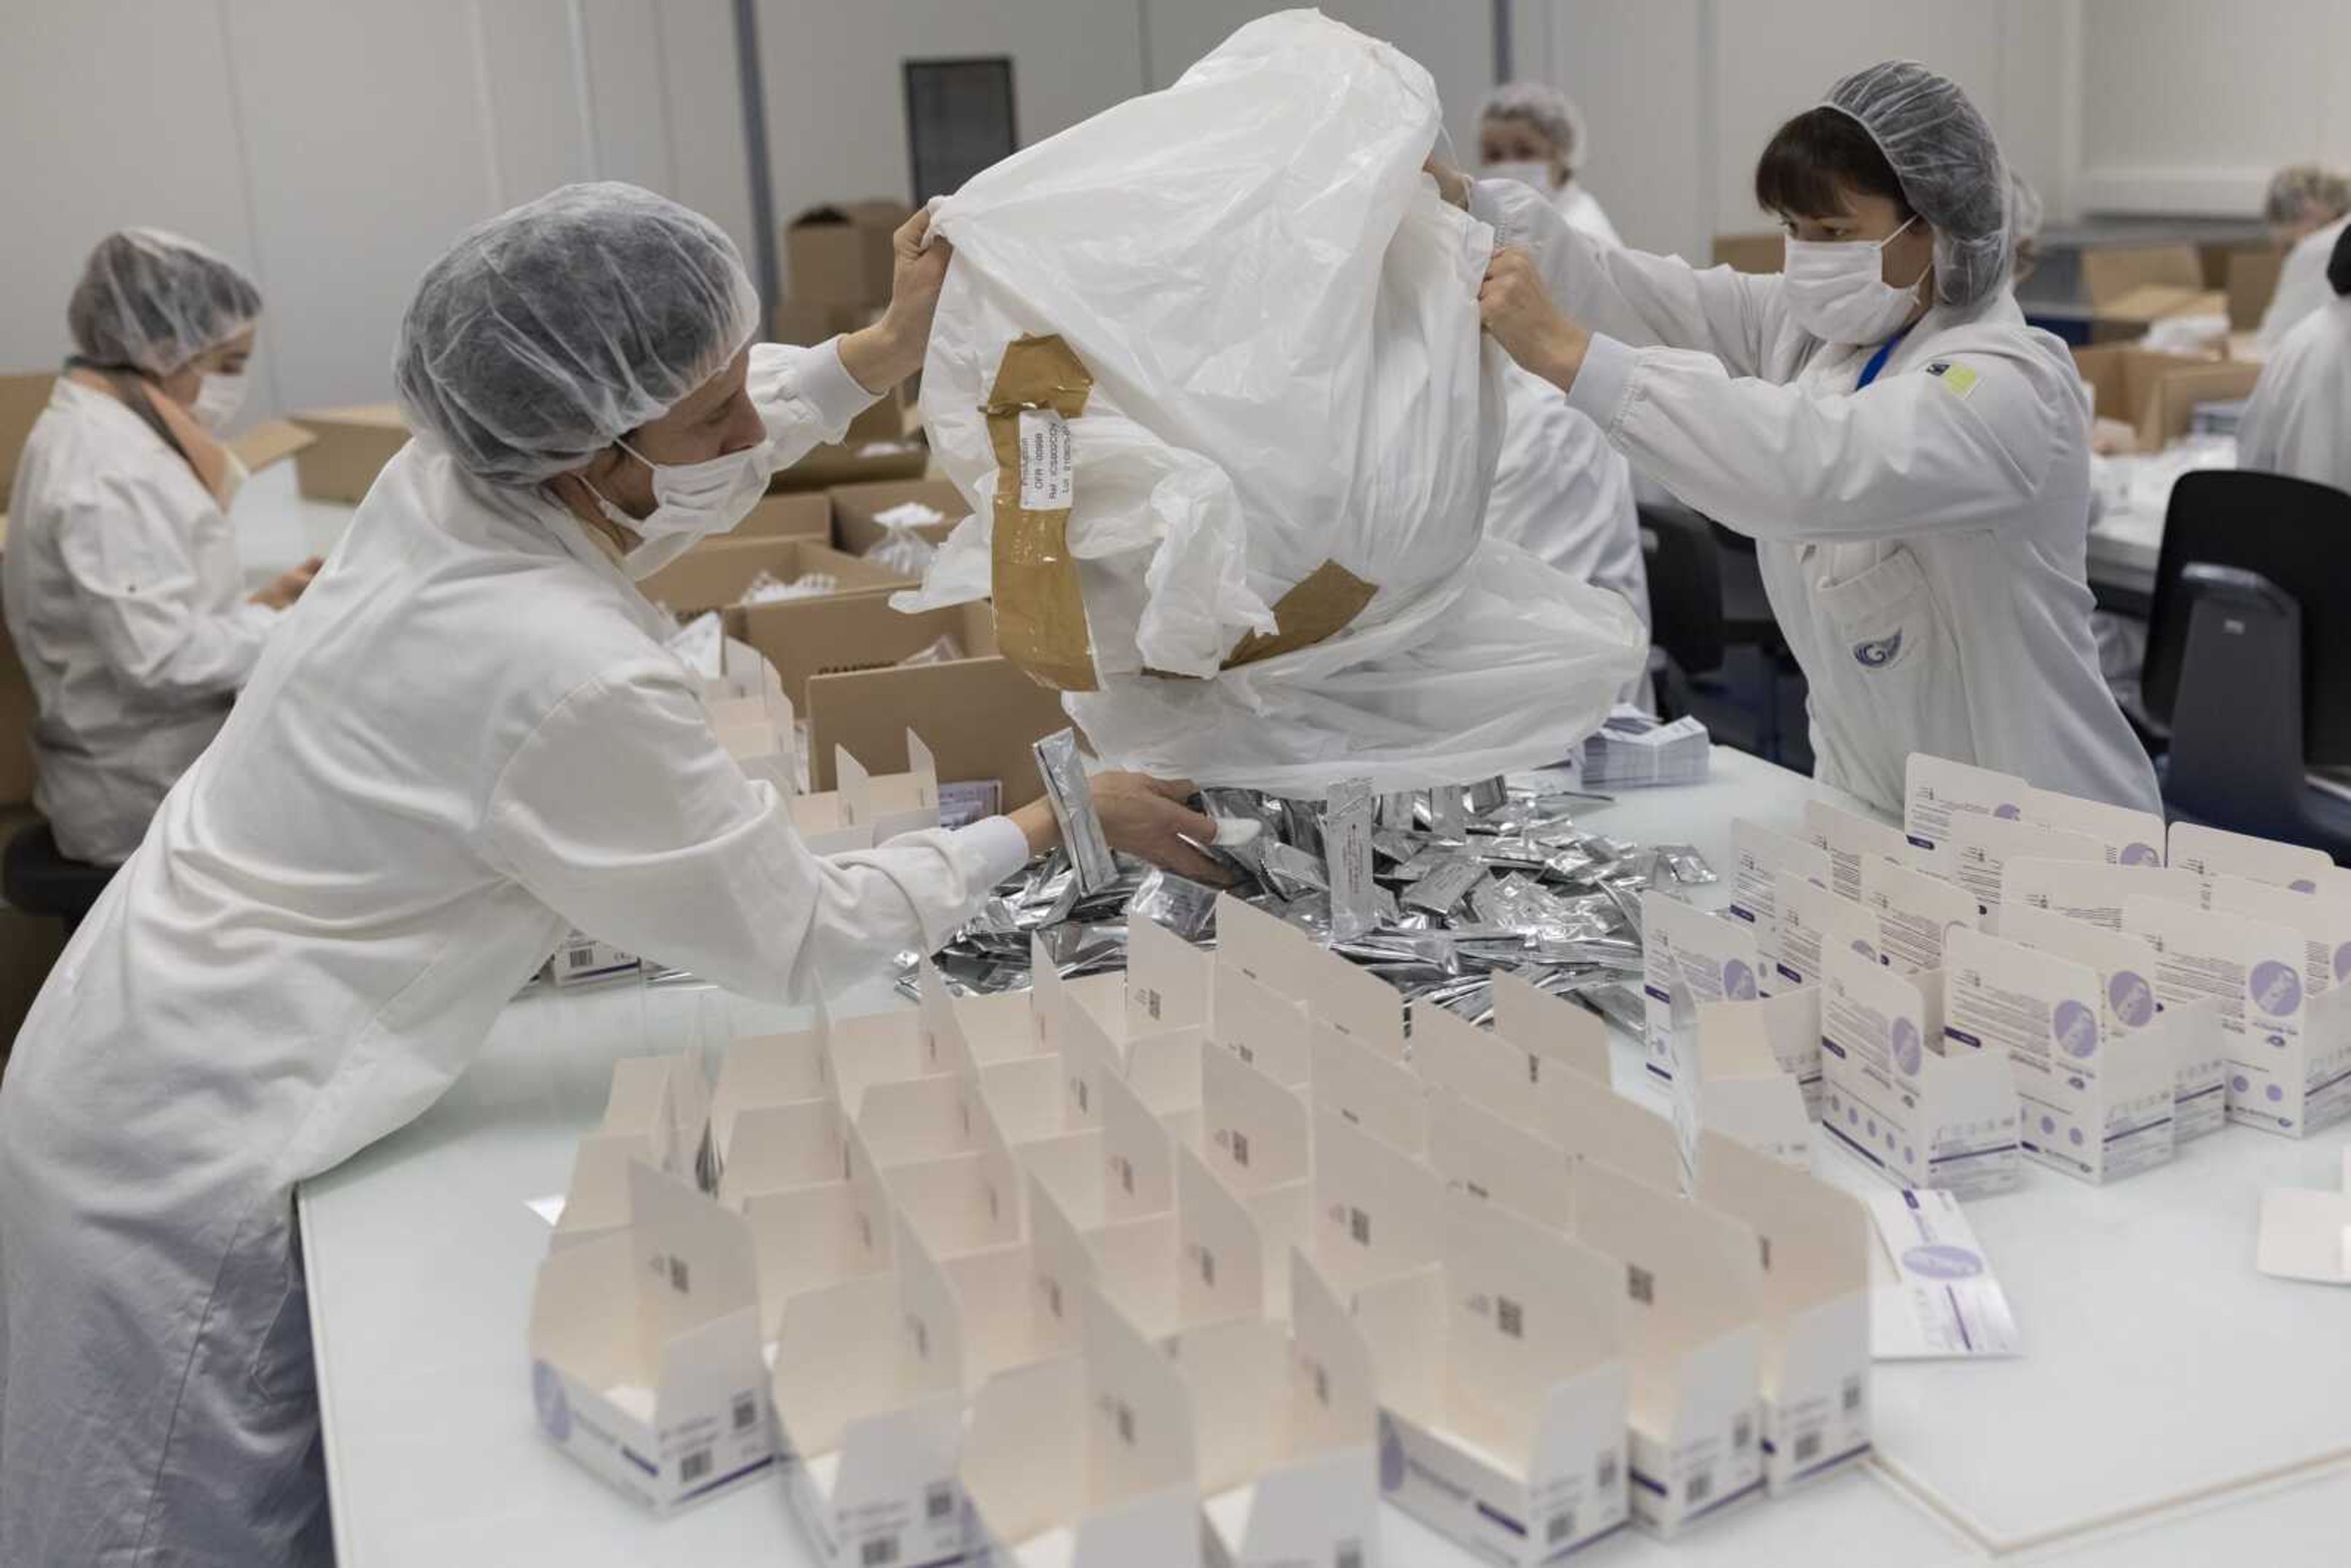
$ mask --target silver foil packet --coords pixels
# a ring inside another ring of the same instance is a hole
[[[1081,758],[1074,729],[1064,729],[1037,741],[1032,748],[1049,802],[1061,831],[1063,846],[1075,871],[1077,887],[1086,894],[1102,890],[1117,876],[1117,867],[1094,810],[1089,779]]]

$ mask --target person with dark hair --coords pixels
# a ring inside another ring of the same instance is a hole
[[[111,867],[135,848],[165,793],[213,739],[283,611],[300,595],[319,563],[306,563],[247,599],[226,510],[244,474],[233,452],[217,438],[240,404],[262,308],[258,289],[238,267],[193,241],[154,229],[122,229],[101,239],[89,256],[66,313],[75,350],[25,444],[6,508],[11,533],[0,562],[0,601],[38,708],[31,743],[37,771],[35,799],[66,858]]]
[[[2303,318],[2264,363],[2238,427],[2241,467],[2283,474],[2351,492],[2351,228],[2338,233],[2328,257],[2325,277],[2332,294],[2327,303]]]
[[[1477,182],[1437,168],[1440,187],[1496,227],[1499,246],[1480,292],[1486,328],[1520,365],[1561,387],[1640,471],[1730,528],[1752,537],[1779,625],[1810,683],[1813,745],[1820,778],[1894,813],[1903,810],[1907,758],[1921,752],[2021,775],[2034,785],[2142,810],[2159,808],[2153,769],[2098,674],[2086,572],[2088,399],[2064,344],[2026,326],[2011,291],[2011,182],[1992,131],[1956,84],[1915,62],[1889,62],[1853,74],[1774,134],[1756,166],[1757,199],[1788,228],[1785,271],[1763,277],[1593,244],[1514,182]]]

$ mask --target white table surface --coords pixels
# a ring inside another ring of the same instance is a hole
[[[2246,1561],[2281,1568],[2344,1562],[2351,1464],[2325,1471],[2326,1456],[2351,1457],[2351,1295],[2266,1280],[2250,1267],[2254,1205],[2262,1184],[2320,1181],[2339,1166],[2340,1134],[2298,1145],[2230,1128],[2168,1168],[2102,1191],[2032,1168],[2024,1191],[1970,1206],[1972,1218],[2015,1302],[2028,1354],[2013,1363],[1882,1364],[1876,1374],[1877,1437],[1888,1466],[1849,1472],[1799,1498],[1765,1503],[1668,1546],[1625,1535],[1592,1553],[1607,1563],[1828,1568],[2051,1561],[2074,1568],[2206,1563],[2259,1543]],[[509,1565],[797,1564],[810,1562],[772,1477],[669,1521],[653,1520],[543,1441],[534,1421],[524,1343],[531,1285],[547,1231],[524,1201],[562,1189],[577,1138],[598,1116],[613,1059],[726,1033],[789,1026],[795,1014],[682,986],[529,997],[508,1009],[473,1069],[421,1120],[303,1188],[300,1208],[337,1531],[343,1568],[482,1562]],[[1727,871],[1730,815],[1793,828],[1809,783],[1757,759],[1719,748],[1708,785],[1637,794],[1587,814],[1592,825],[1646,841],[1690,841]],[[1387,1563],[1451,1568],[1471,1559],[1394,1510],[1384,1511]],[[2104,1526],[2102,1517],[2219,1483],[2230,1490]],[[1871,1179],[1839,1152],[1822,1158],[1822,1174],[1859,1186]],[[1640,1082],[1630,1040],[1619,1040],[1619,1083]],[[2262,1470],[2294,1470],[2290,1484],[2256,1485]],[[893,1005],[879,987],[846,1005]]]

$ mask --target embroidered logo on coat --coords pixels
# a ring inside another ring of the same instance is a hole
[[[1904,633],[1898,630],[1884,639],[1861,641],[1854,645],[1853,654],[1857,664],[1865,669],[1881,669],[1897,660],[1903,647]]]

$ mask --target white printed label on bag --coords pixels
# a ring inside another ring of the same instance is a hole
[[[1018,432],[1020,469],[1019,505],[1024,511],[1046,512],[1069,509],[1072,504],[1072,455],[1067,423],[1060,413],[1051,409],[1029,409],[1019,412]]]

